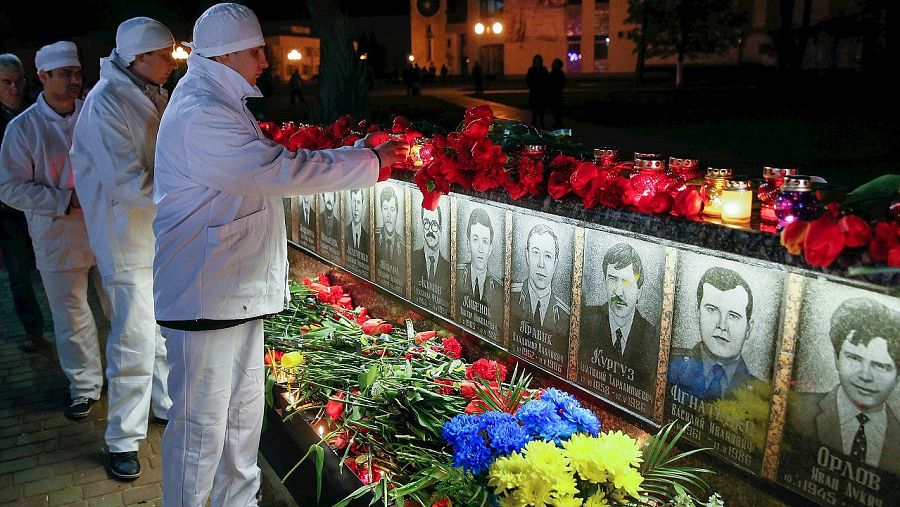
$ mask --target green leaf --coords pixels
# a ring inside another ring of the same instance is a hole
[[[315,451],[315,459],[316,459],[315,463],[317,480],[316,481],[316,491],[317,505],[321,502],[322,474],[324,459],[324,448],[316,444]]]
[[[358,381],[360,390],[365,390],[369,388],[380,375],[380,369],[378,364],[373,364],[366,372],[359,375]]]
[[[274,407],[274,395],[273,391],[275,383],[275,379],[273,375],[268,375],[266,379],[265,388],[265,400],[266,404],[270,407]]]
[[[896,174],[887,174],[878,177],[858,187],[845,196],[841,204],[844,207],[848,207],[864,214],[875,213],[886,210],[889,203],[897,196],[900,185],[900,175]]]

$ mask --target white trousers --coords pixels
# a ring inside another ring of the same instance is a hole
[[[111,326],[106,347],[108,399],[108,417],[105,439],[110,452],[138,451],[139,441],[147,438],[148,412],[151,407],[153,415],[165,419],[171,403],[167,393],[168,368],[165,344],[154,317],[153,284],[152,267],[126,271],[103,277],[103,285],[109,301]]]
[[[260,483],[260,470],[256,465],[264,408],[263,329],[260,319],[223,330],[189,332],[162,328],[166,343],[170,368],[169,391],[173,404],[169,412],[169,422],[163,437],[162,461],[163,469],[163,506],[168,507],[184,506],[203,507],[211,493],[212,506],[240,507],[257,505],[256,496]]]
[[[71,398],[86,397],[96,400],[100,398],[103,380],[100,349],[96,324],[88,303],[88,279],[92,272],[91,267],[65,271],[40,271],[41,276],[50,307],[58,355],[61,368],[68,380]],[[101,294],[101,302],[106,298]],[[96,277],[96,269],[93,273]]]

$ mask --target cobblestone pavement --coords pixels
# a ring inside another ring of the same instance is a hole
[[[26,354],[20,350],[25,341],[24,332],[14,313],[6,270],[0,268],[0,399],[0,505],[17,507],[78,505],[83,506],[161,505],[161,445],[162,427],[150,423],[147,440],[141,444],[139,455],[142,467],[142,475],[132,483],[111,479],[106,470],[108,460],[104,445],[107,406],[105,392],[85,419],[75,422],[64,418],[63,410],[69,403],[67,383],[58,364],[55,348],[52,344],[45,352]],[[263,506],[272,507],[293,504],[263,461]],[[45,334],[51,342],[53,337],[49,309],[38,277],[35,272],[34,282],[48,327]],[[94,295],[92,303],[98,321],[103,351],[109,327]]]

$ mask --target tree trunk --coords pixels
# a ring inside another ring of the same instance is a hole
[[[647,37],[648,15],[645,5],[641,10],[640,36],[638,40],[637,57],[635,72],[635,80],[637,84],[641,84],[643,81],[643,76],[646,56],[647,42]]]
[[[355,56],[349,31],[349,22],[346,15],[340,8],[336,0],[308,0],[307,5],[314,25],[320,37],[320,88],[319,95],[320,101],[314,114],[318,122],[331,122],[341,115],[350,114],[357,118],[368,116],[368,105],[367,88],[365,84],[365,64]]]
[[[676,68],[675,81],[676,87],[680,88],[683,84],[683,76],[684,58],[684,54],[680,51],[676,63]]]

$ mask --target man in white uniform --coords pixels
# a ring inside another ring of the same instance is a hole
[[[34,59],[44,89],[35,103],[10,122],[0,149],[0,198],[5,204],[25,212],[38,266],[50,305],[60,365],[69,381],[72,402],[65,412],[66,416],[76,419],[85,417],[100,396],[103,379],[97,330],[87,299],[89,271],[95,262],[88,243],[83,214],[74,187],[69,152],[73,132],[82,104],[77,98],[82,84],[81,68],[74,42],[61,41],[41,48]]]
[[[370,149],[360,148],[292,152],[265,138],[245,103],[245,98],[261,95],[255,81],[268,65],[264,51],[265,42],[257,18],[251,10],[238,4],[217,4],[206,11],[195,23],[187,72],[174,91],[161,122],[157,144],[154,192],[157,214],[153,226],[157,241],[154,265],[154,293],[156,317],[165,336],[170,367],[169,392],[173,402],[163,440],[163,503],[167,506],[203,506],[211,493],[213,506],[255,506],[261,476],[256,462],[264,406],[262,317],[282,310],[288,297],[286,241],[282,197],[367,187],[389,176],[391,164],[406,159],[408,144],[391,141]]]
[[[140,16],[121,23],[116,32],[116,47],[108,58],[100,59],[100,80],[87,96],[75,128],[71,157],[77,191],[82,200],[89,238],[111,306],[111,328],[106,347],[108,394],[108,418],[105,438],[110,454],[110,473],[120,479],[136,479],[141,471],[137,453],[140,440],[146,439],[149,408],[158,421],[165,421],[170,405],[166,384],[168,372],[164,343],[153,313],[152,267],[155,245],[152,226],[155,209],[152,198],[153,172],[157,130],[168,96],[161,86],[177,66],[172,56],[174,39],[168,28],[153,19]]]

